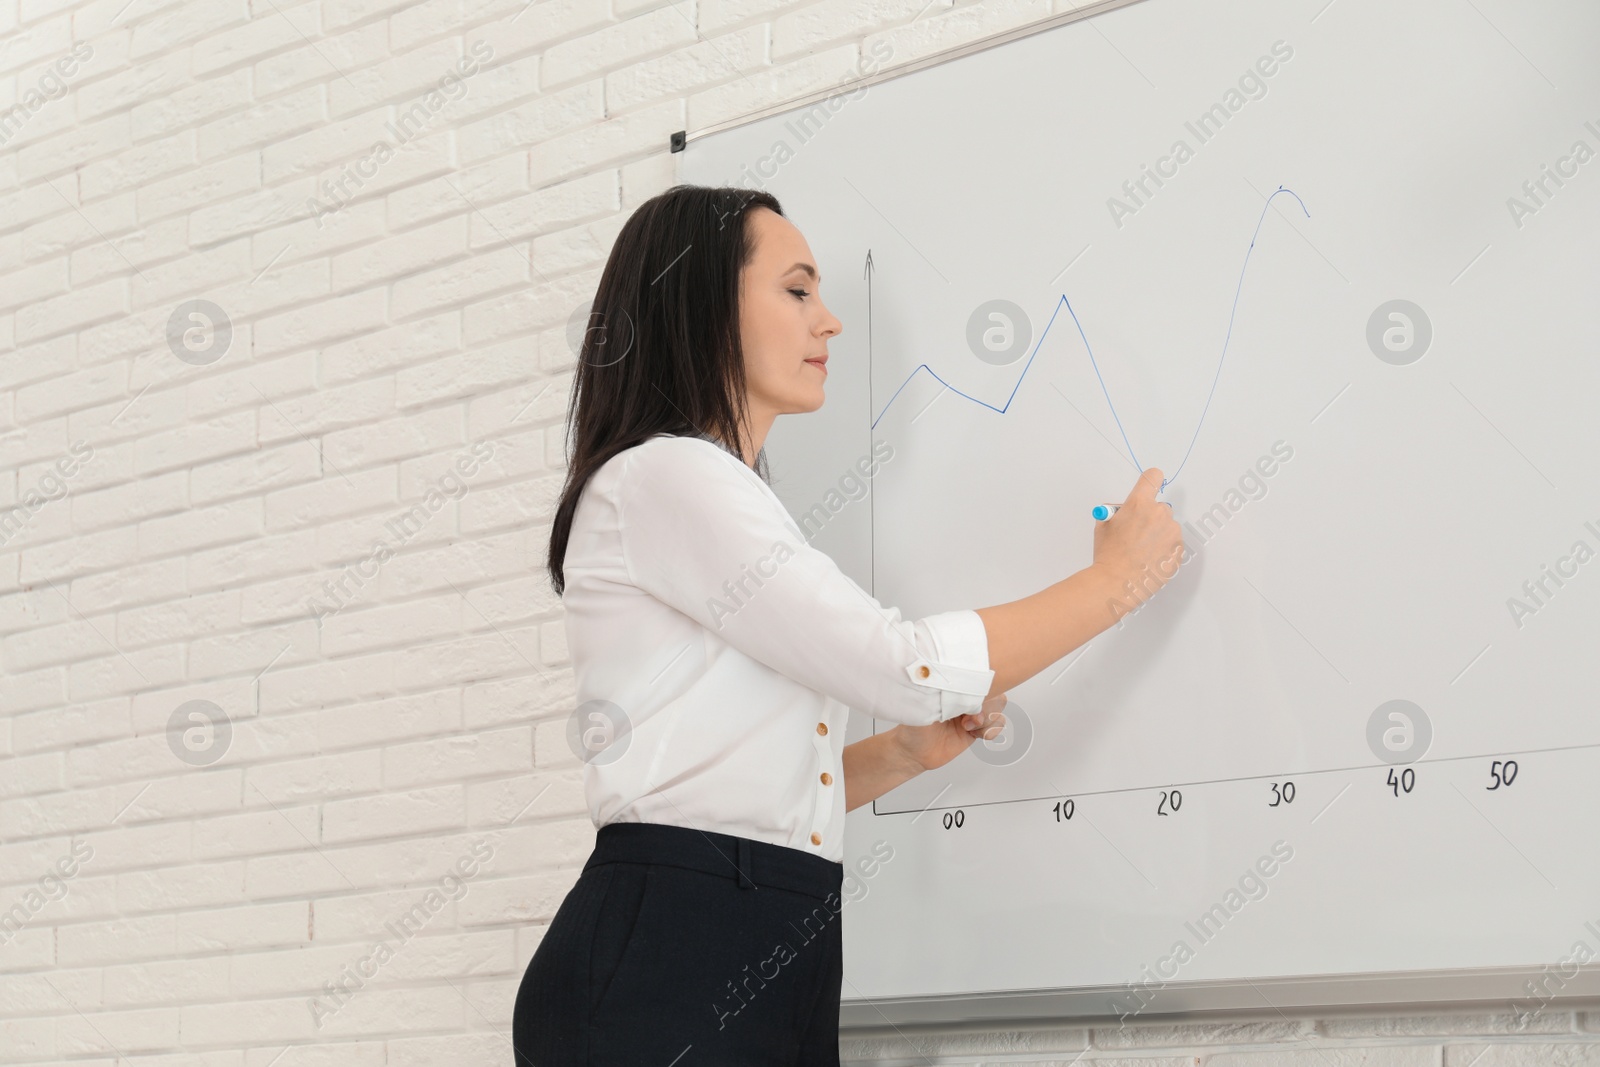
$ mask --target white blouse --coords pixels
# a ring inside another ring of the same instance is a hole
[[[607,460],[591,477],[579,497],[564,560],[565,624],[579,703],[569,735],[582,759],[586,800],[596,828],[612,822],[654,822],[710,830],[786,845],[842,863],[845,804],[842,752],[849,708],[896,723],[923,725],[978,711],[992,683],[985,629],[976,611],[960,609],[905,622],[897,609],[884,607],[806,540],[769,486],[737,456],[709,438],[660,434]]]

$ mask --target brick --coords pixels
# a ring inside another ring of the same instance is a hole
[[[469,1009],[460,992],[447,983],[436,986],[417,989],[388,990],[370,985],[339,1008],[336,1014],[325,1019],[320,1033],[331,1036],[368,1034],[373,1032],[398,1033],[462,1028]]]
[[[394,651],[386,651],[370,655],[351,657],[334,663],[313,663],[303,667],[286,667],[273,670],[264,676],[259,683],[261,708],[265,711],[306,708],[332,702],[381,697],[394,695],[394,673],[404,654]]]
[[[13,728],[12,750],[18,754],[90,743],[110,738],[126,736],[132,731],[127,698],[118,697],[106,700],[51,708],[46,711],[15,715],[10,721]]]
[[[345,285],[335,275],[334,286],[337,291],[361,288],[365,290],[322,300],[310,307],[300,307],[275,316],[265,317],[257,322],[255,352],[263,356],[310,347],[319,347],[323,344],[366,333],[387,324],[387,299],[382,289],[368,288],[366,279],[345,279]]]
[[[224,590],[213,593],[194,595],[164,603],[148,605],[118,613],[116,620],[116,633],[119,646],[133,646],[169,642],[208,633],[237,628],[240,624],[240,591]]]
[[[7,976],[7,1010],[25,1016],[46,1018],[60,1011],[63,997],[80,1010],[90,1011],[100,1007],[102,987],[99,970],[90,968],[76,969],[55,968],[46,973],[24,974],[9,969]],[[14,943],[8,946],[8,963],[14,968],[15,960],[9,958],[9,952],[17,947]]]
[[[296,35],[289,48],[259,60],[254,67],[257,94],[274,95],[309,83],[327,80],[331,69],[343,77],[345,72],[356,71],[385,62],[388,57],[389,36],[384,22],[374,22],[338,33],[320,34],[307,29]],[[295,22],[320,23],[321,13],[318,5],[308,5],[295,15]]]
[[[767,19],[797,5],[796,0],[700,0],[698,7],[698,22],[701,32],[705,34],[717,33],[761,19]]]
[[[238,67],[267,55],[303,44],[308,39],[315,41],[322,36],[320,4],[308,1],[296,4],[278,3],[273,17],[259,17],[242,26],[208,33],[204,48],[194,50],[191,60],[194,75],[204,77]]]
[[[105,529],[161,513],[182,509],[188,505],[188,477],[185,471],[173,471],[135,481],[127,481],[99,490],[79,490],[71,494],[72,525],[79,530]],[[83,602],[75,600],[81,610]]]
[[[143,142],[117,154],[88,163],[79,170],[79,183],[81,194],[86,200],[96,200],[117,192],[138,190],[147,184],[165,176],[191,170],[198,161],[198,139],[194,130],[178,130],[158,140]]]
[[[242,1011],[240,1005],[224,1001],[181,1007],[181,1026],[185,1044],[201,1045],[243,1044],[247,1046],[283,1045],[321,1040],[324,1032],[316,1029],[304,995],[283,999],[249,1001]]]
[[[614,214],[618,210],[619,198],[617,174],[613,171],[604,171],[569,181],[546,186],[526,195],[480,211],[473,216],[472,246],[476,248],[485,246],[494,247],[517,238],[548,233],[581,222]]]
[[[317,128],[264,147],[261,153],[262,178],[271,185],[292,178],[323,177],[323,171],[333,169],[326,177],[332,178],[351,161],[368,155],[372,146],[380,141],[388,142],[390,138],[385,110],[379,109],[327,122]],[[313,186],[312,195],[327,197],[328,193],[318,185]]]
[[[179,50],[166,55],[150,58],[104,77],[88,81],[76,90],[77,117],[80,122],[95,120],[117,111],[123,111],[143,102],[158,99],[190,84],[191,71],[190,54],[185,50]],[[86,75],[98,68],[103,57],[95,56],[86,61],[83,70]]]
[[[184,956],[210,952],[247,952],[252,949],[270,949],[296,947],[309,942],[311,929],[310,904],[303,900],[267,904],[248,904],[232,907],[196,910],[185,913],[176,934],[176,951]]]
[[[394,283],[391,308],[396,319],[437,313],[442,309],[494,293],[527,286],[530,268],[525,245],[502,246],[484,249],[454,264],[417,273]]]
[[[321,458],[313,443],[297,438],[290,443],[277,447],[259,447],[256,451],[194,468],[190,473],[191,495],[195,506],[222,501],[243,495],[255,496],[278,486],[300,485],[322,477]]]
[[[4,762],[5,774],[0,779],[0,797],[14,797],[59,790],[65,786],[65,763],[61,753],[43,753],[31,756],[21,756],[8,759]]]
[[[278,530],[324,524],[330,520],[368,513],[376,509],[390,510],[398,503],[396,467],[386,465],[345,473],[331,470],[314,481],[269,493],[266,497],[268,530]],[[348,390],[324,390],[336,401],[329,405],[331,415],[354,404],[358,409],[374,402],[374,398],[392,397],[392,385],[381,382],[361,384]],[[290,419],[283,430],[292,425],[313,432],[322,428],[315,423],[308,424],[292,410],[283,413]],[[350,398],[341,404],[341,394]]]
[[[228,989],[230,961],[227,956],[209,958],[160,961],[106,967],[103,972],[103,997],[108,1008],[201,1001],[213,998],[219,991]]]
[[[381,754],[375,750],[322,756],[250,768],[247,772],[247,794],[252,805],[267,801],[282,807],[287,802],[303,800],[315,801],[357,793],[371,793],[381,785]]]
[[[527,377],[527,344],[512,341],[443,357],[422,365],[401,370],[395,375],[396,403],[403,408],[417,407],[453,397],[460,398],[492,391],[520,382]]]
[[[137,526],[142,555],[148,555],[205,547],[221,542],[247,538],[263,532],[262,505],[259,499],[246,499],[197,508],[183,515],[159,517],[145,520]],[[196,435],[197,445],[209,444],[219,452],[228,448],[228,427],[213,425],[216,433],[204,436]],[[153,449],[148,461],[155,463],[168,461]],[[253,413],[246,413],[241,423],[253,423]]]
[[[461,695],[454,687],[342,708],[327,709],[317,712],[318,731],[324,745],[334,747],[380,743],[406,737],[455,732],[462,728]]]
[[[190,855],[189,826],[181,823],[126,825],[119,822],[96,830],[92,839],[53,838],[40,842],[52,865],[67,858],[76,844],[82,857],[76,867],[81,874],[93,877],[144,867],[174,864],[186,861]]]
[[[199,157],[205,160],[232,155],[278,142],[284,137],[318,127],[325,121],[327,109],[325,86],[315,85],[258,103],[254,106],[221,117],[197,128]]]
[[[186,0],[180,7],[162,9],[139,20],[132,28],[132,41],[129,52],[130,58],[137,61],[188,41],[202,42],[212,34],[251,20],[248,12],[229,0]]]
[[[38,340],[70,330],[82,330],[129,311],[128,281],[122,277],[90,285],[55,296],[35,301],[16,311],[16,335],[19,342]]]
[[[464,124],[458,133],[462,161],[483,166],[507,152],[519,152],[524,146],[541,144],[563,133],[599,123],[605,118],[604,82],[597,78],[550,94],[537,97],[502,113]]]
[[[26,669],[66,662],[89,655],[102,654],[114,648],[113,619],[106,617],[95,619],[76,614],[71,618],[53,626],[40,626],[12,636],[7,641],[8,658],[18,667]]]
[[[66,172],[112,153],[128,149],[134,138],[128,113],[113,115],[92,123],[72,127],[18,148],[18,173],[27,180],[34,181],[63,176]],[[48,113],[59,120],[67,114],[59,108],[54,108]]]
[[[460,214],[370,243],[335,256],[332,263],[333,283],[336,291],[365,287],[431,266],[438,262],[460,258],[468,253],[469,215]],[[378,312],[386,310],[385,302],[380,299]],[[381,299],[384,295],[383,290],[373,290]],[[372,326],[382,325],[381,320]]]
[[[178,682],[185,676],[182,645],[172,644],[128,651],[115,655],[74,662],[68,668],[67,699],[75,701],[93,700],[116,694],[125,694],[135,687],[160,687]]]
[[[455,1067],[462,1062],[489,1063],[505,1057],[505,1039],[498,1034],[477,1032],[443,1036],[425,1036],[396,1038],[388,1041],[388,1067]]]
[[[386,199],[386,211],[392,225],[399,230],[453,215],[475,212],[527,191],[529,187],[525,154],[518,153],[497,156],[463,168],[455,173],[391,192]]]
[[[868,6],[846,0],[817,0],[775,17],[772,22],[772,49],[774,60],[784,61],[799,55],[813,53],[840,42],[857,40],[868,33],[917,16],[929,9],[926,0],[888,0]]]
[[[1400,1046],[1343,1046],[1313,1041],[1297,1046],[1292,1045],[1259,1051],[1228,1051],[1209,1054],[1205,1059],[1206,1067],[1313,1067],[1316,1063],[1328,1067],[1437,1067],[1439,1056],[1438,1046],[1426,1045]]]
[[[29,582],[51,580],[101,570],[133,562],[137,555],[137,530],[130,528],[120,527],[103,531],[87,532],[66,542],[32,548],[24,551],[20,573],[23,580]]]
[[[609,165],[649,155],[668,153],[670,134],[686,128],[684,101],[673,99],[637,109],[536,145],[530,151],[530,178],[535,188]]]
[[[330,83],[329,114],[335,118],[370,109],[385,103],[393,103],[401,113],[430,91],[437,89],[441,78],[449,74],[459,75],[456,65],[462,57],[462,44],[457,40],[448,38],[420,46],[405,53],[386,56],[383,62],[363,69],[349,71],[342,77]]]
[[[619,67],[605,76],[605,97],[607,112],[614,114],[652,103],[667,97],[680,97],[703,87],[740,78],[749,71],[759,69],[768,63],[769,28],[763,24],[712,38],[698,41],[659,57]]]
[[[261,408],[258,434],[263,446],[270,442],[296,443],[317,461],[314,477],[318,480],[333,480],[348,490],[355,485],[355,475],[368,474],[362,470],[338,470],[323,456],[317,436],[331,429],[372,423],[388,417],[395,411],[395,388],[393,379],[381,378],[343,386],[322,387],[288,397],[273,398]],[[306,358],[307,369],[315,365],[315,358]]]
[[[1124,1049],[1185,1046],[1200,1044],[1258,1044],[1301,1041],[1313,1036],[1314,1030],[1308,1021],[1278,1020],[1205,1024],[1172,1024],[1138,1021],[1127,1021],[1117,1027],[1093,1028],[1092,1033],[1094,1046],[1104,1049]]]
[[[279,853],[313,847],[317,840],[319,811],[316,805],[281,805],[276,808],[194,821],[194,851],[196,859],[223,859],[254,854]]]
[[[606,27],[611,23],[608,6],[595,3],[591,0],[547,0],[525,8],[512,8],[503,21],[486,26],[483,31],[502,55],[518,55],[531,50],[540,51]]]
[[[1367,1017],[1336,1017],[1323,1020],[1317,1024],[1318,1033],[1330,1038],[1356,1039],[1371,1038],[1422,1038],[1457,1035],[1569,1033],[1572,1029],[1570,1013],[1548,1010],[1521,1025],[1513,1013],[1416,1015]]]
[[[491,880],[476,886],[457,905],[462,925],[467,926],[495,924],[510,922],[549,922],[576,880],[576,874],[571,871],[551,871],[524,877]]]
[[[117,876],[118,901],[127,912],[160,911],[175,908],[186,911],[192,908],[216,906],[242,901],[245,861],[213,861],[185,867],[170,867],[159,870],[130,872]]]
[[[328,346],[319,354],[319,368],[324,381],[331,384],[369,376],[397,367],[422,362],[440,353],[455,350],[461,343],[461,316],[458,310],[447,309],[435,315]]]
[[[336,843],[393,835],[399,827],[410,833],[458,829],[464,826],[464,789],[460,784],[328,802],[324,807],[323,833],[325,842]]]
[[[859,53],[856,45],[848,44],[818,52],[780,64],[737,81],[707,88],[691,94],[687,99],[687,128],[702,128],[844,84],[857,75]]]
[[[529,773],[533,770],[531,729],[523,726],[474,734],[467,734],[389,747],[384,752],[384,783],[388,789],[401,789],[435,783],[465,781],[473,778]]]
[[[60,928],[57,932],[58,962],[65,967],[142,959],[170,957],[175,949],[178,917],[172,914],[120,918],[98,923],[77,924]]]
[[[171,177],[143,183],[137,188],[137,209],[140,219],[157,219],[221,200],[236,198],[259,188],[260,172],[258,161],[250,153],[191,168],[184,168]]]
[[[82,246],[99,244],[124,237],[137,229],[133,193],[125,192],[115,196],[66,210],[25,229],[22,234],[22,254],[27,261],[34,261],[49,258],[64,266],[64,254]],[[7,279],[7,289],[20,286],[27,278]],[[41,272],[43,264],[35,264],[32,270]]]
[[[419,449],[461,444],[462,438],[459,413],[444,409],[436,409],[386,420],[383,424],[328,433],[324,438],[324,449],[329,462],[338,469],[349,470],[415,453]]]
[[[189,557],[189,586],[195,590],[213,589],[241,581],[259,581],[281,574],[300,571],[315,542],[315,531],[295,531],[276,536],[262,536],[213,549],[193,552]],[[250,621],[247,598],[245,621]]]
[[[667,5],[573,39],[552,45],[543,54],[541,87],[547,91],[605,70],[621,67],[684,46],[695,40],[696,34],[692,13],[674,5]]]

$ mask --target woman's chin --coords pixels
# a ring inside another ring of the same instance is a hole
[[[790,396],[789,401],[784,406],[784,413],[808,413],[818,410],[823,404],[825,400],[825,393],[823,388],[820,384],[813,388],[804,390],[798,390]]]

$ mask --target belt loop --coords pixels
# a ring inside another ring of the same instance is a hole
[[[749,875],[750,867],[749,840],[740,836],[737,841],[737,865],[739,873],[739,887],[743,889],[754,888],[755,884]]]

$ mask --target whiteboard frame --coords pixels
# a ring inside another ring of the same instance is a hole
[[[1145,0],[1099,0],[1075,10],[1025,26],[1015,28],[854,79],[791,101],[784,102],[694,131],[685,131],[672,147],[674,153],[681,151],[690,143],[705,136],[737,128],[770,116],[809,106],[836,96],[845,91],[854,91],[1065,25],[1136,4]]]
[[[1126,1003],[1130,995],[1126,986],[974,992],[936,996],[881,998],[841,998],[840,1033],[852,1037],[903,1036],[905,1026],[917,1032],[983,1030],[1004,1027],[1114,1026],[1234,1018],[1287,1018],[1284,1012],[1351,1015],[1457,1012],[1516,1013],[1516,1002],[1534,1002],[1524,986],[1552,973],[1552,964],[1541,968],[1524,967],[1377,972],[1172,982],[1159,986],[1149,1009],[1124,1017],[1113,1002]],[[671,151],[675,155],[702,138],[810,106],[840,94],[913,73],[1053,29],[1137,4],[1146,0],[1101,0],[1081,8],[993,35],[702,128],[674,135]],[[1600,964],[1581,965],[1576,976],[1561,979],[1562,991],[1539,1003],[1538,1016],[1600,1009]],[[1527,1035],[1562,1036],[1534,1027]],[[1486,1041],[1490,1035],[1462,1035]],[[1511,1032],[1495,1038],[1521,1036]]]
[[[1148,1009],[1123,1017],[1111,1004],[1114,997],[1126,1003],[1131,995],[1125,987],[1084,987],[1079,989],[968,993],[931,997],[841,999],[840,1031],[854,1037],[894,1034],[899,1027],[987,1029],[1025,1025],[1060,1027],[1063,1023],[1102,1027],[1243,1017],[1285,1018],[1285,1012],[1352,1015],[1458,1012],[1515,1014],[1515,1002],[1532,1003],[1523,984],[1552,972],[1550,967],[1383,972],[1172,982],[1158,988]],[[1541,1004],[1539,1017],[1600,1007],[1600,964],[1581,965],[1576,976],[1562,980],[1563,991]],[[1528,1028],[1526,1035],[1558,1036],[1537,1028]]]

